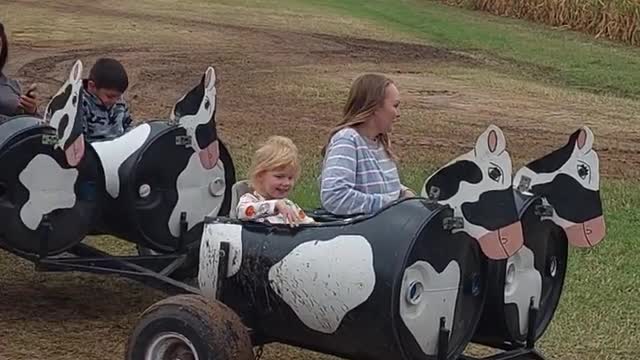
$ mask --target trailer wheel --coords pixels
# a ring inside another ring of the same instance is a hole
[[[248,360],[254,358],[251,341],[247,329],[242,323],[240,318],[228,307],[217,301],[208,301],[201,296],[193,295],[180,295],[165,299],[150,306],[143,314],[129,338],[126,349],[126,360],[235,360]]]

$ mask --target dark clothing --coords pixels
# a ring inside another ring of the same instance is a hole
[[[21,94],[21,89],[19,83],[15,80],[8,78],[4,74],[0,74],[0,117],[11,117],[22,114],[23,110],[18,107]]]
[[[126,103],[122,98],[115,104],[111,108],[107,108],[98,97],[87,91],[87,80],[84,80],[83,85],[82,103],[83,109],[83,121],[84,133],[88,141],[105,140],[116,138],[124,134],[127,130],[131,128],[132,120]]]

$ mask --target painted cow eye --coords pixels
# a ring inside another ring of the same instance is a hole
[[[493,167],[489,167],[488,174],[491,179],[497,182],[499,182],[502,178],[502,172],[499,167],[491,166]]]
[[[210,106],[210,101],[207,99],[205,99],[204,106],[205,110],[208,110]]]
[[[581,179],[586,179],[588,175],[589,177],[589,172],[590,170],[588,166],[584,164],[578,164],[577,167],[577,172]]]

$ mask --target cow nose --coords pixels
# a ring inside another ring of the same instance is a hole
[[[214,141],[205,148],[199,151],[199,155],[203,168],[208,169],[212,169],[217,164],[219,157],[219,145],[218,141]]]
[[[516,222],[501,228],[489,232],[478,239],[481,249],[486,256],[491,259],[498,260],[506,259],[514,254],[523,246],[524,242],[522,226],[520,221],[516,221]]]
[[[582,223],[574,224],[564,229],[570,244],[577,247],[592,247],[599,243],[604,237],[606,230],[606,226],[604,221],[604,217],[601,215]]]

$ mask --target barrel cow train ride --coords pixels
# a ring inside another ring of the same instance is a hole
[[[215,69],[208,67],[200,82],[174,105],[169,119],[143,122],[117,139],[88,143],[84,138],[80,118],[82,62],[76,61],[65,83],[47,106],[44,119],[26,116],[12,118],[0,125],[0,247],[39,264],[48,261],[49,268],[112,273],[139,279],[152,278],[192,294],[170,297],[147,308],[129,337],[126,359],[253,359],[252,347],[275,341],[352,359],[458,359],[470,341],[513,351],[513,358],[524,353],[541,357],[531,345],[544,334],[559,302],[567,267],[568,243],[578,247],[593,247],[606,235],[599,189],[599,164],[592,132],[584,126],[571,135],[566,145],[514,172],[502,130],[492,124],[478,138],[473,149],[443,166],[425,181],[419,197],[398,200],[373,214],[341,218],[309,210],[318,222],[297,227],[239,220],[232,215],[243,182],[236,183],[233,160],[216,132]],[[140,257],[115,258],[81,243],[90,234],[110,234],[138,245]],[[172,273],[181,266],[182,276],[197,277],[198,286],[183,285]],[[183,260],[177,265],[150,266],[179,253]],[[110,268],[94,256],[119,264]],[[63,252],[74,254],[78,257],[56,259]]]
[[[302,225],[297,228],[219,216],[207,218],[200,246],[199,295],[182,295],[163,300],[147,309],[129,338],[126,359],[173,357],[181,353],[199,359],[252,359],[251,346],[279,342],[352,359],[458,359],[470,341],[510,351],[500,358],[543,358],[532,346],[545,331],[558,305],[567,268],[567,246],[592,247],[604,238],[604,223],[599,190],[598,157],[593,148],[593,134],[586,126],[575,131],[565,146],[521,168],[513,179],[511,161],[501,129],[491,125],[477,140],[474,149],[442,167],[425,181],[421,197],[398,200],[373,214],[343,218],[316,216],[316,223]],[[581,202],[581,209],[568,205]]]

